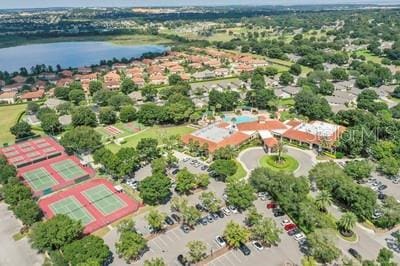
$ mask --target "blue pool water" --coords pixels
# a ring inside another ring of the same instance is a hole
[[[224,117],[224,121],[227,122],[232,122],[232,119],[235,118],[237,124],[248,122],[256,121],[257,119],[258,118],[244,115],[240,115],[238,116],[228,116]]]

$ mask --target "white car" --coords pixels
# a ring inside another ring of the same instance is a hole
[[[223,196],[222,196],[225,201],[227,201],[228,197],[226,193],[224,193]]]
[[[216,243],[221,247],[225,247],[226,245],[226,241],[223,239],[224,238],[218,235],[215,239]]]
[[[227,216],[229,216],[231,213],[231,211],[227,208],[226,207],[222,209],[223,213]]]
[[[262,251],[264,248],[262,244],[258,241],[252,241],[252,244],[258,251]]]
[[[286,219],[284,219],[281,223],[282,226],[285,226],[292,223],[290,220]]]
[[[303,233],[299,233],[295,235],[294,238],[296,241],[299,241],[305,238],[305,235]]]
[[[231,205],[228,207],[231,212],[235,214],[236,213],[238,213],[238,211],[236,207],[232,205]]]

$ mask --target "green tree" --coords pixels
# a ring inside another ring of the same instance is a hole
[[[158,91],[154,86],[150,85],[143,87],[141,91],[142,96],[145,98],[145,101],[153,101],[157,95]]]
[[[83,107],[78,107],[73,110],[72,113],[72,124],[74,127],[83,126],[88,126],[93,127],[97,126],[97,121],[95,113],[88,107],[82,106]]]
[[[42,213],[40,209],[35,201],[31,199],[24,199],[18,202],[18,203],[13,210],[16,217],[21,220],[24,225],[30,226],[36,222],[40,221],[41,217],[42,217]]]
[[[296,63],[294,64],[292,64],[289,70],[289,73],[296,76],[300,75],[302,71],[301,65]]]
[[[146,204],[153,205],[164,203],[168,200],[171,194],[170,187],[171,189],[171,182],[169,178],[164,175],[157,174],[147,177],[139,183],[140,196]]]
[[[304,256],[306,257],[303,257],[301,261],[302,265],[303,266],[317,266],[318,264],[317,262],[313,257],[309,256]]]
[[[332,95],[334,91],[334,86],[332,82],[323,80],[322,82],[321,80],[319,87],[318,92],[324,95]]]
[[[339,81],[348,80],[349,76],[349,75],[345,69],[343,68],[335,67],[337,68],[332,69],[330,73],[331,73],[333,79]]]
[[[383,173],[387,175],[393,176],[398,174],[400,167],[400,163],[396,158],[390,157],[386,157],[382,159],[381,159],[378,164],[378,169]]]
[[[113,124],[116,122],[117,118],[117,116],[115,112],[112,108],[108,107],[102,107],[100,110],[99,115],[99,119],[100,123],[108,125]]]
[[[0,162],[0,184],[4,185],[5,184],[9,181],[9,179],[16,176],[17,174],[16,168],[14,166],[3,163],[5,164],[2,164]],[[1,155],[0,157],[1,159]]]
[[[331,231],[318,229],[308,235],[308,241],[310,245],[310,255],[314,258],[321,263],[329,263],[337,259],[341,254],[340,250],[335,246],[333,239],[333,234]]]
[[[133,104],[132,100],[126,95],[120,94],[115,94],[110,97],[107,102],[109,106],[111,106],[114,110],[119,111],[122,106],[131,105]]]
[[[84,126],[80,126],[82,127],[77,127],[67,132],[61,137],[60,142],[65,148],[68,151],[82,153],[80,152],[92,151],[102,146],[101,140],[101,136],[94,129]]]
[[[1,188],[1,192],[4,198],[5,203],[9,204],[12,208],[16,206],[21,201],[27,199],[31,199],[32,195],[30,189],[22,184],[21,184],[17,178],[10,178],[7,184],[6,184]]]
[[[213,154],[214,161],[215,160],[230,160],[236,157],[236,152],[234,147],[232,146],[227,146],[217,149]]]
[[[383,249],[380,249],[377,259],[377,262],[382,266],[393,266],[397,265],[396,263],[392,261],[394,256],[392,251],[386,248],[381,248]]]
[[[105,244],[103,239],[96,236],[90,235],[78,240],[76,240],[66,245],[61,249],[65,259],[72,265],[78,265],[81,263],[97,263],[97,265],[102,265],[111,257],[111,252],[106,244]]]
[[[205,243],[201,241],[197,240],[193,240],[189,242],[186,245],[188,249],[189,249],[188,254],[192,263],[196,263],[200,261],[206,257],[206,253],[207,247]]]
[[[30,113],[34,113],[38,112],[38,111],[40,107],[36,102],[28,102],[26,109],[27,112]]]
[[[166,264],[162,258],[153,258],[149,260],[145,260],[144,262],[144,266],[166,266]]]
[[[137,260],[146,248],[147,246],[147,241],[138,233],[134,231],[127,230],[123,230],[120,234],[119,240],[115,243],[116,251],[119,256],[125,259],[127,263],[129,263],[133,260]]]
[[[362,161],[355,160],[357,161],[351,161],[347,162],[344,169],[346,174],[356,180],[361,180],[365,178],[369,178],[373,169],[372,165],[366,160],[360,160]]]
[[[320,211],[326,211],[328,207],[332,205],[332,197],[329,191],[325,190],[322,190],[317,196],[315,202]]]
[[[226,180],[226,178],[235,174],[237,170],[237,166],[234,160],[215,160],[210,166],[210,170],[214,171],[213,172],[213,177],[214,177],[219,180],[224,181]]]
[[[56,87],[54,91],[54,96],[55,94],[56,98],[63,100],[68,100],[69,98],[69,93],[70,89],[67,87]]]
[[[201,218],[201,214],[199,210],[198,210],[193,206],[181,206],[181,211],[184,224],[185,223],[191,227],[194,227],[199,219]]]
[[[83,91],[84,90],[80,90],[76,89],[74,90],[70,90],[68,94],[68,99],[73,103],[76,105],[77,105],[81,102],[85,100],[85,95]]]
[[[146,219],[148,223],[153,229],[155,231],[159,231],[164,228],[163,227],[164,222],[166,215],[163,213],[162,213],[155,209],[152,209],[148,214],[146,217]]]
[[[294,79],[292,75],[288,72],[283,72],[280,77],[279,80],[280,84],[283,85],[288,85],[294,82]]]
[[[30,236],[32,247],[36,249],[40,252],[48,251],[57,250],[61,248],[75,240],[82,235],[83,228],[80,221],[75,221],[65,215],[57,215],[49,220],[43,222],[37,223],[33,226],[31,231]]]
[[[253,206],[248,209],[247,214],[245,219],[246,225],[251,227],[259,222],[263,217],[263,215],[259,213],[255,207]]]
[[[338,226],[341,231],[345,233],[351,233],[357,222],[357,217],[354,213],[350,212],[347,212],[341,216],[337,223]]]
[[[136,110],[133,106],[129,105],[125,106],[123,106],[120,111],[119,116],[121,122],[126,123],[133,121],[136,119]]]
[[[207,191],[209,192],[202,192],[202,193],[199,198],[202,203],[202,204],[209,212],[214,213],[218,211],[221,207],[221,201],[220,199],[216,197],[215,193],[211,191]]]
[[[173,74],[168,77],[169,83],[169,85],[175,85],[182,82],[182,78],[177,74]]]
[[[241,243],[245,243],[249,240],[250,236],[250,232],[248,229],[233,221],[230,221],[226,226],[223,234],[225,239],[226,239],[227,244],[231,247],[237,248],[239,247]]]
[[[91,96],[92,94],[92,96],[97,92],[103,89],[103,83],[101,81],[97,80],[92,80],[94,81],[90,81],[89,86],[89,90]]]
[[[12,127],[10,129],[11,134],[13,134],[16,138],[17,139],[26,138],[32,136],[33,134],[31,126],[26,122],[24,121],[22,121],[17,123]]]
[[[196,183],[196,176],[187,170],[187,168],[183,168],[185,169],[180,170],[176,176],[176,191],[178,191],[180,193],[187,193],[196,188],[197,184]]]
[[[124,78],[126,79],[122,80],[120,88],[121,92],[127,95],[132,92],[138,90],[138,86],[130,79],[128,78]]]
[[[252,238],[260,241],[265,245],[272,245],[277,246],[280,241],[280,235],[282,232],[280,228],[278,228],[275,222],[272,218],[263,218],[259,220],[251,227],[250,231],[251,231]]]
[[[304,89],[294,97],[295,103],[294,107],[297,113],[308,117],[313,120],[323,120],[330,117],[332,114],[331,109],[326,99],[319,96],[315,94],[309,90]]]
[[[255,192],[252,186],[245,182],[240,181],[236,182],[228,183],[227,187],[226,192],[228,199],[229,204],[230,204],[237,207],[238,209],[245,210],[252,206],[253,202],[256,198]]]
[[[61,124],[57,115],[58,114],[50,113],[42,116],[40,120],[41,122],[41,126],[44,132],[51,135],[55,135],[61,132],[62,132],[63,128]]]
[[[149,138],[142,138],[138,143],[136,148],[139,154],[141,160],[145,162],[149,162],[159,157],[160,157],[160,151],[157,146],[158,146],[158,142],[157,139]]]

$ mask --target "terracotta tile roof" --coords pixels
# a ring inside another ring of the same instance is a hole
[[[44,90],[40,90],[31,92],[24,93],[21,97],[21,99],[27,99],[25,100],[31,99],[35,99],[42,98],[44,95]]]
[[[302,122],[298,120],[289,120],[289,121],[285,123],[287,125],[291,127],[295,127],[301,124]]]
[[[17,93],[18,92],[5,92],[0,94],[0,99],[8,99],[15,98]]]
[[[276,146],[277,144],[278,146],[278,140],[276,138],[272,137],[271,138],[267,138],[263,140],[264,144],[268,147],[272,148]]]
[[[256,121],[252,122],[247,122],[238,124],[237,126],[240,131],[254,131],[265,130],[269,130],[286,129],[287,127],[286,125],[281,122],[277,120],[267,120],[263,122]]]

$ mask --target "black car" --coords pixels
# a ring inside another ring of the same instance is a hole
[[[176,169],[171,172],[172,175],[176,175],[179,171],[179,169]]]
[[[285,215],[285,213],[280,209],[274,209],[273,212],[274,217],[279,217]]]
[[[207,217],[203,217],[205,218],[202,218],[199,220],[202,225],[207,225],[208,224],[208,220]]]
[[[355,249],[351,248],[347,251],[353,256],[353,257],[360,261],[362,260],[362,258],[360,254]]]
[[[178,255],[177,259],[179,263],[183,266],[189,266],[191,265],[189,261],[181,254],[179,255]]]
[[[378,195],[378,199],[383,200],[387,197],[386,194],[382,193],[379,193]]]
[[[251,254],[251,250],[246,246],[248,245],[246,245],[242,243],[241,243],[239,247],[240,251],[246,256],[250,255]]]
[[[204,211],[204,207],[199,203],[195,205],[196,209],[200,211]]]
[[[167,223],[169,225],[173,225],[174,223],[173,219],[171,217],[167,216],[165,218],[165,223]]]
[[[225,215],[224,214],[222,210],[217,211],[216,213],[219,217],[220,218],[224,218]]]
[[[383,185],[385,184],[381,185],[378,187],[378,190],[382,191],[380,190],[385,190],[387,187],[387,185]]]
[[[171,217],[178,223],[179,223],[181,219],[180,218],[177,214],[171,214]]]

